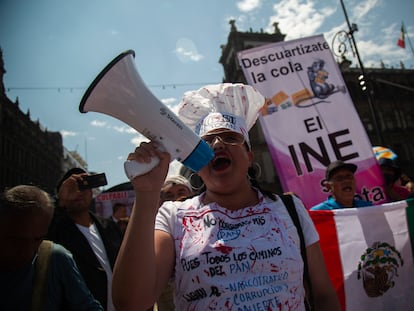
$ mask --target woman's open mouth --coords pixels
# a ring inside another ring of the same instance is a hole
[[[227,157],[222,156],[218,156],[214,158],[212,162],[212,166],[213,170],[220,171],[224,170],[230,166],[231,162]]]

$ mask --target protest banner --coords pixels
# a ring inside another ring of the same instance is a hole
[[[128,190],[124,191],[103,192],[96,196],[94,200],[94,204],[96,213],[100,216],[106,218],[112,216],[112,209],[115,203],[120,203],[124,204],[127,208],[127,214],[130,215],[134,203],[135,197],[135,192],[132,190]]]
[[[382,174],[373,153],[371,144],[350,97],[337,64],[327,43],[322,35],[301,39],[264,45],[256,48],[240,51],[238,55],[239,62],[248,83],[254,87],[268,99],[259,116],[260,123],[283,190],[295,192],[304,202],[307,208],[326,200],[328,193],[324,185],[325,170],[329,163],[338,160],[355,164],[359,167],[355,174],[359,198],[378,204],[385,203],[385,196],[382,186]]]
[[[342,310],[411,310],[414,305],[414,280],[413,248],[414,236],[414,200],[410,200],[384,204],[372,207],[340,209],[329,211],[309,211],[320,237],[320,243],[330,277],[340,299]]]

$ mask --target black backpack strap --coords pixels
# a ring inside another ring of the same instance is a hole
[[[303,275],[306,294],[306,298],[305,300],[306,310],[312,310],[313,303],[313,299],[311,283],[308,266],[307,260],[306,247],[305,243],[304,236],[298,214],[291,194],[284,194],[280,196],[297,230],[300,241],[300,247],[302,259],[304,263],[304,271]]]

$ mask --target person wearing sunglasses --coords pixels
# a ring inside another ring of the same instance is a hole
[[[247,131],[254,125],[265,98],[249,85],[224,83],[206,86],[198,90],[185,93],[178,112],[179,118],[209,144],[214,153],[214,158],[197,173],[204,183],[206,189],[198,195],[181,202],[166,202],[158,209],[158,195],[168,170],[170,155],[157,149],[155,142],[143,143],[127,158],[140,162],[149,162],[152,156],[160,157],[160,164],[149,172],[132,180],[138,204],[134,209],[114,270],[113,297],[117,310],[144,310],[154,303],[170,279],[174,281],[174,301],[176,310],[305,310],[304,263],[300,249],[300,240],[295,226],[279,195],[260,190],[250,173],[254,158]],[[297,197],[293,199],[305,238],[307,265],[311,282],[314,306],[319,310],[340,310],[338,299],[329,278],[319,244],[319,237],[303,204]]]

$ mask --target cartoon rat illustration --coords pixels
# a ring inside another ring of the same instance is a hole
[[[325,69],[325,61],[321,59],[318,59],[313,62],[311,66],[307,68],[307,72],[310,84],[313,94],[313,96],[304,98],[297,103],[297,107],[307,107],[318,104],[318,103],[327,102],[325,99],[336,92],[340,92],[345,93],[346,91],[345,86],[340,86],[336,87],[332,84],[327,82],[329,74]],[[322,100],[306,105],[299,103],[312,98],[317,98]]]
[[[324,69],[325,61],[320,59],[315,61],[314,61],[312,65],[308,68],[308,76],[310,83],[310,85],[315,97],[323,99],[327,98],[331,94],[332,94],[335,88],[334,84],[329,84],[327,81],[329,73]]]

